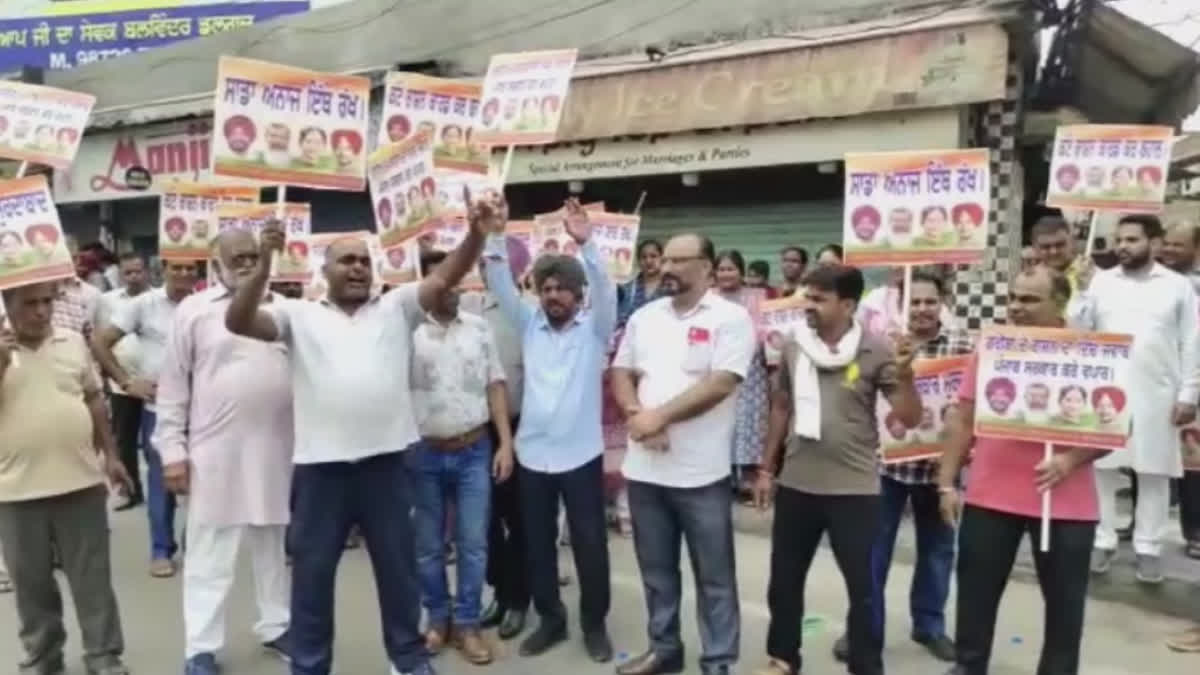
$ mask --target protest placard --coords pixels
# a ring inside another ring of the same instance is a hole
[[[434,161],[437,167],[485,175],[489,169],[490,149],[479,142],[475,128],[478,123],[482,84],[405,72],[390,72],[386,81],[382,117],[379,132],[379,147],[403,141],[421,132],[428,132],[433,142]]]
[[[217,233],[233,229],[243,229],[259,235],[267,223],[273,220],[279,220],[284,230],[286,238],[284,249],[274,261],[270,282],[294,282],[307,283],[311,278],[311,205],[304,203],[286,203],[281,204],[228,204],[216,206]]]
[[[593,227],[592,236],[607,264],[610,278],[619,283],[630,280],[634,275],[634,258],[640,224],[640,216],[628,214],[611,213],[599,211],[588,214]]]
[[[360,192],[364,187],[365,145],[370,82],[368,78],[319,72],[231,56],[220,57],[214,107],[214,134],[211,163],[213,175],[245,178],[269,183]]]
[[[221,205],[251,205],[259,202],[260,188],[252,186],[231,186],[177,182],[167,187],[160,196],[159,221],[159,255],[162,260],[183,262],[208,260],[212,241],[216,234],[216,210]]]
[[[386,249],[414,234],[423,232],[440,222],[441,216],[437,183],[432,158],[432,136],[426,132],[412,136],[404,141],[383,146],[372,153],[368,165],[368,176],[377,232],[382,246]]]
[[[57,210],[52,199],[45,176],[36,175],[0,182],[0,290],[42,282],[76,277],[75,266],[66,246]]]
[[[480,120],[479,143],[491,145],[539,145],[553,142],[556,136],[577,56],[576,49],[500,54],[493,55],[483,84]]]
[[[959,387],[970,359],[969,355],[956,357],[915,360],[913,364],[914,384],[922,402],[922,417],[917,427],[911,430],[893,414],[890,404],[885,396],[878,396],[876,407],[880,444],[880,455],[883,463],[899,463],[939,457],[943,450],[949,416],[957,408]]]
[[[89,94],[7,80],[0,80],[0,157],[20,160],[65,169],[71,165],[78,150],[82,135],[96,99]]]
[[[764,354],[767,364],[772,366],[781,364],[782,351],[793,330],[806,322],[806,302],[802,292],[798,291],[791,296],[760,302],[756,331],[764,347]]]
[[[1046,205],[1059,208],[1118,211],[1159,212],[1163,209],[1168,164],[1171,156],[1173,128],[1166,126],[1120,125],[1071,125],[1058,127],[1052,154]]]
[[[1129,335],[1083,332],[1065,329],[990,325],[983,329],[980,342],[978,380],[975,403],[975,435],[1096,448],[1124,449],[1129,431],[1131,415],[1129,397],[1137,394],[1127,389],[1132,339]]]
[[[441,168],[435,170],[435,177],[437,193],[437,205],[444,220],[466,219],[469,207],[464,201],[464,187],[470,194],[472,200],[490,199],[499,195],[503,190],[493,177],[489,175]]]
[[[535,259],[548,254],[578,256],[578,245],[566,231],[565,224],[566,208],[560,208],[554,211],[535,215],[533,219],[533,250]],[[581,205],[583,209],[587,212],[590,218],[603,213],[605,206],[603,201]]]
[[[871,153],[852,153],[845,156],[844,260],[847,264],[865,266],[873,265],[971,263],[980,261],[987,246],[990,182],[988,152],[985,148],[956,150]]]
[[[1186,471],[1200,472],[1200,423],[1194,422],[1179,429],[1183,468]]]

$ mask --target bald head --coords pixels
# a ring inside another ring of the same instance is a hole
[[[217,254],[222,260],[230,256],[232,251],[249,246],[257,248],[257,243],[254,234],[248,230],[240,229],[228,229],[218,234],[214,240],[212,245]]]
[[[1200,247],[1200,228],[1192,223],[1184,221],[1175,223],[1169,228],[1164,236],[1160,253],[1162,263],[1173,270],[1183,274],[1189,274],[1196,268],[1197,252]]]
[[[340,258],[347,255],[358,256],[369,256],[369,250],[366,242],[361,237],[353,236],[347,236],[338,238],[331,242],[327,248],[325,254],[325,263],[327,264]]]

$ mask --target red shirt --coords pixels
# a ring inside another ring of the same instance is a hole
[[[1035,518],[1041,518],[1041,496],[1035,485],[1035,468],[1043,460],[1044,444],[1035,442],[988,438],[976,438],[968,476],[965,502],[978,507]],[[1051,496],[1051,519],[1058,520],[1094,522],[1100,520],[1093,467],[1090,463],[1076,469],[1052,489]],[[978,356],[974,355],[971,360],[960,386],[959,399],[966,405],[974,406],[978,365]],[[1067,449],[1056,446],[1056,452]]]

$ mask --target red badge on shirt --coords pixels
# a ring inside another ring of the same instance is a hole
[[[689,328],[688,335],[688,344],[690,345],[708,343],[710,339],[710,334],[707,329],[693,326]]]

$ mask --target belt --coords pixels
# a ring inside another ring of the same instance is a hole
[[[451,452],[461,450],[472,445],[482,438],[487,428],[487,425],[482,425],[459,435],[442,438],[424,437],[423,441],[436,450]]]

